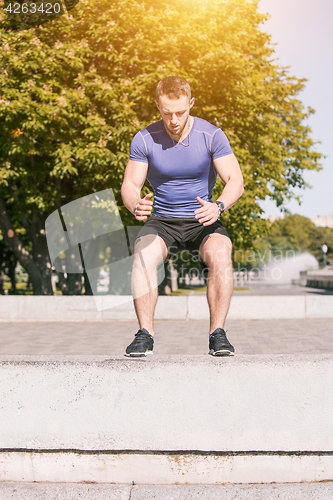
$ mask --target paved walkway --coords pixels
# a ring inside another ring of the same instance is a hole
[[[32,322],[26,323],[14,322],[0,323],[0,354],[37,354],[84,355],[88,354],[107,355],[120,355],[124,353],[126,347],[132,340],[138,328],[137,321],[109,321],[105,322]],[[234,346],[237,354],[290,354],[313,353],[333,353],[333,319],[317,319],[250,320],[228,320],[226,324],[229,339]],[[175,320],[164,321],[155,321],[155,342],[154,353],[161,355],[168,354],[204,354],[208,352],[208,334],[209,322],[202,320],[183,321]]]
[[[106,321],[102,322],[12,322],[0,323],[0,354],[31,354],[84,355],[88,354],[105,355],[122,355],[138,329],[137,321]],[[227,320],[226,325],[229,340],[234,346],[237,354],[291,354],[314,353],[333,353],[333,319],[316,319],[249,320]],[[204,354],[208,352],[208,336],[209,322],[205,320],[167,320],[169,321],[157,320],[155,324],[155,340],[154,353],[161,355],[166,354]],[[248,291],[234,291],[234,295],[255,295],[259,297],[265,295],[298,295],[307,294],[332,295],[333,291],[287,285],[271,286],[260,283],[247,283]],[[190,295],[205,295],[205,292],[194,291]]]

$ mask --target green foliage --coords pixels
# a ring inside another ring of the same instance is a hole
[[[46,23],[56,18],[65,13],[62,4],[60,0],[51,0],[47,2],[43,0],[37,0],[35,1],[27,0],[23,3],[18,3],[11,0],[4,0],[3,4],[4,14],[6,11],[5,25],[7,29],[16,31],[17,30],[23,30]]]
[[[282,259],[292,252],[294,253],[309,252],[316,257],[319,262],[323,265],[323,255],[321,247],[324,243],[328,246],[327,261],[333,261],[333,229],[326,227],[318,227],[308,218],[296,214],[294,215],[288,215],[283,218],[277,220],[272,223],[269,231],[265,236],[256,240],[254,250],[250,250],[246,252],[236,252],[235,261],[250,268],[266,261],[273,257]]]
[[[264,240],[270,244],[273,251],[279,251],[283,253],[291,249],[296,252],[309,251],[322,263],[323,257],[321,247],[324,243],[329,247],[329,251],[327,255],[328,260],[333,258],[333,229],[322,227],[318,227],[308,218],[297,215],[289,215],[282,219],[279,219],[274,222],[270,233]]]
[[[309,129],[304,123],[312,110],[303,107],[297,97],[305,81],[289,77],[285,70],[274,64],[268,35],[259,30],[259,25],[266,17],[257,12],[257,0],[188,0],[180,1],[116,0],[82,0],[69,14],[41,26],[24,31],[7,32],[4,19],[0,36],[1,49],[0,60],[0,187],[7,203],[14,203],[18,210],[27,214],[37,210],[47,215],[60,206],[93,191],[113,188],[124,224],[134,224],[134,217],[121,205],[120,188],[132,138],[137,131],[159,118],[154,102],[154,92],[157,82],[166,75],[177,74],[189,79],[196,102],[193,113],[223,128],[229,138],[243,170],[246,190],[241,200],[224,215],[224,222],[237,248],[251,246],[253,239],[265,231],[265,222],[260,217],[259,201],[268,196],[276,200],[278,205],[291,196],[293,187],[304,187],[303,170],[318,168],[320,154],[314,151]],[[223,188],[220,180],[214,195]],[[150,187],[144,186],[143,194],[147,193]]]

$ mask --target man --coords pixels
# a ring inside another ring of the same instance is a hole
[[[135,310],[140,327],[133,341],[126,349],[127,356],[144,356],[153,352],[154,332],[154,311],[158,296],[157,267],[165,261],[171,248],[175,253],[185,249],[190,252],[199,251],[200,257],[209,269],[208,277],[207,298],[210,312],[209,353],[216,356],[234,355],[234,348],[229,342],[223,329],[233,290],[233,274],[231,258],[232,244],[227,232],[218,219],[223,212],[235,204],[243,192],[243,177],[237,160],[222,130],[199,118],[189,115],[194,102],[188,81],[176,76],[170,76],[160,81],[156,90],[156,104],[162,119],[136,134],[132,142],[130,156],[125,172],[121,193],[124,204],[137,220],[146,222],[135,243],[132,283]],[[222,194],[212,203],[212,192],[218,173],[225,184]],[[151,200],[151,193],[141,199],[141,190],[146,178],[154,189],[154,204]]]

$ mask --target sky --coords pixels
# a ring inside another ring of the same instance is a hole
[[[315,142],[322,142],[316,145],[316,149],[327,157],[322,160],[323,171],[317,172],[309,171],[304,174],[305,181],[311,185],[313,189],[297,190],[297,195],[301,194],[302,204],[298,205],[296,201],[289,202],[284,206],[292,213],[296,213],[307,217],[326,216],[333,216],[333,90],[333,31],[332,27],[333,11],[333,0],[259,0],[259,12],[269,14],[271,18],[262,25],[262,29],[270,34],[275,45],[275,56],[281,66],[289,66],[289,74],[298,78],[307,78],[305,90],[297,96],[305,106],[309,106],[315,109],[316,113],[310,117],[308,122],[312,130],[312,137]],[[281,214],[280,210],[271,200],[267,200],[261,204],[267,216]]]

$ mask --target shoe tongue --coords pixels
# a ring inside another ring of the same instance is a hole
[[[154,337],[150,335],[148,331],[144,328],[143,328],[141,329],[140,329],[138,333],[140,332],[145,334],[148,335],[152,340],[154,344]]]
[[[223,334],[225,333],[223,329],[219,328],[215,329],[210,335],[210,337],[215,335],[216,334],[221,333],[219,334]]]

